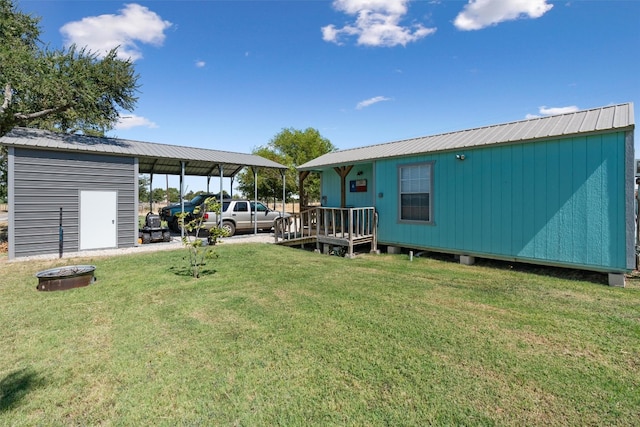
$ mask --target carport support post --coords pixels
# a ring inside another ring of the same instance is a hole
[[[184,184],[185,166],[185,162],[181,160],[181,165],[180,186],[180,197],[181,209],[181,213],[184,214],[184,197],[183,199],[184,191]],[[184,227],[180,227],[181,229],[181,237],[183,240],[185,236]]]
[[[221,207],[220,211],[219,220],[219,226],[221,227],[222,226],[222,222],[223,198],[223,179],[224,175],[223,166],[222,164],[219,164],[220,179],[219,186],[219,198],[218,202],[219,202]]]
[[[153,208],[152,209],[153,197],[152,192],[153,186],[152,188],[153,178],[153,173],[150,173],[149,190],[149,212],[152,212]]]
[[[252,215],[252,219],[254,222],[254,234],[257,235],[257,203],[258,193],[257,186],[258,168],[257,167],[253,168],[252,167],[254,174],[254,203]]]
[[[282,216],[283,218],[285,213],[286,193],[286,170],[281,170],[282,178],[283,191],[282,192]]]
[[[219,198],[218,202],[221,202],[223,199],[223,182],[224,174],[223,165],[221,164],[219,164],[220,179],[219,182]]]

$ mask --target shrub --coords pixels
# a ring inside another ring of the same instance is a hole
[[[216,243],[218,238],[226,236],[226,231],[219,227],[212,227],[209,231],[209,236],[207,242],[212,245],[205,245],[203,240],[200,237],[200,232],[203,228],[202,224],[204,220],[202,212],[216,212],[219,218],[221,210],[221,204],[217,201],[215,197],[208,197],[202,205],[196,207],[192,213],[180,213],[176,215],[179,219],[180,226],[185,230],[185,234],[182,240],[188,251],[189,268],[194,278],[199,278],[203,268],[206,264],[208,260],[218,258],[212,246]]]

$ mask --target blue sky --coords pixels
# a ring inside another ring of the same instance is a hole
[[[316,128],[338,148],[343,149],[524,119],[530,117],[640,100],[640,0],[573,0],[560,2],[540,0],[412,0],[321,0],[257,1],[226,0],[121,2],[117,1],[20,0],[18,9],[42,17],[43,41],[56,48],[74,42],[99,52],[119,44],[121,53],[134,59],[141,86],[136,111],[123,114],[122,124],[110,134],[122,138],[241,152],[264,145],[284,128]],[[202,186],[195,181],[190,189]]]

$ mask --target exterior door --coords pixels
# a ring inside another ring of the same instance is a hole
[[[117,191],[80,191],[79,244],[79,250],[109,248],[113,248],[117,247]]]

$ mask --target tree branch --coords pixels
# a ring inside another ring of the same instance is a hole
[[[0,114],[4,113],[4,112],[9,106],[11,102],[12,98],[11,84],[7,83],[5,86],[4,93],[4,101],[1,107],[0,108]]]
[[[29,120],[34,119],[48,115],[52,113],[61,112],[67,110],[70,106],[66,104],[65,106],[61,106],[47,109],[32,113],[27,114],[21,113],[15,113],[14,118],[21,120]]]

